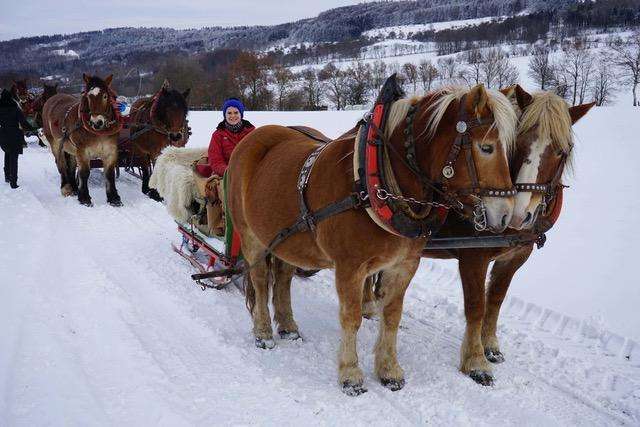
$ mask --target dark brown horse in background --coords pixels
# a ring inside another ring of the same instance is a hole
[[[503,90],[516,101],[520,117],[515,151],[510,161],[512,179],[518,190],[514,212],[508,234],[515,234],[516,230],[531,231],[533,235],[539,235],[550,229],[559,214],[562,202],[562,186],[561,178],[566,164],[570,164],[573,143],[571,126],[587,113],[594,103],[569,107],[563,99],[550,92],[541,92],[530,95],[518,86]],[[482,385],[492,385],[494,380],[489,362],[500,363],[504,361],[496,334],[499,311],[515,272],[526,262],[532,252],[535,243],[532,239],[530,243],[508,248],[481,248],[434,250],[424,250],[423,256],[429,258],[458,259],[464,298],[466,329],[461,348],[460,370]],[[449,215],[437,237],[465,237],[478,235],[470,225],[456,215]],[[364,305],[368,315],[375,315],[375,295],[382,291],[379,280],[375,289],[371,280],[365,290]],[[491,261],[495,261],[491,270],[489,281],[485,290],[486,272]]]
[[[158,202],[162,200],[156,189],[149,188],[149,180],[152,166],[162,150],[169,145],[182,147],[188,142],[189,132],[187,117],[188,109],[187,98],[190,92],[189,88],[183,93],[169,88],[169,84],[166,79],[159,92],[152,97],[143,98],[136,101],[131,108],[130,121],[131,156],[137,160],[137,164],[141,165],[142,177],[142,192]]]
[[[241,237],[243,255],[251,268],[247,275],[247,301],[253,320],[253,331],[258,348],[273,348],[274,344],[268,304],[269,288],[273,286],[275,317],[281,338],[298,337],[298,329],[291,310],[290,287],[294,266],[308,269],[333,268],[339,301],[339,316],[342,333],[338,358],[339,383],[346,394],[357,395],[366,391],[363,384],[364,376],[358,362],[356,336],[362,320],[362,300],[364,281],[372,274],[385,269],[379,337],[375,349],[375,373],[385,387],[396,391],[404,386],[404,373],[397,360],[396,341],[405,292],[417,268],[426,237],[408,238],[393,234],[377,224],[369,212],[362,207],[348,210],[316,224],[315,229],[295,234],[273,249],[273,258],[264,259],[265,250],[276,235],[297,221],[300,215],[300,195],[296,189],[300,171],[310,154],[319,147],[317,142],[295,130],[279,126],[263,126],[243,139],[232,154],[228,169],[230,214],[235,228]],[[460,117],[465,116],[479,125],[469,130],[471,157],[458,157],[452,164],[456,174],[450,173],[449,188],[454,191],[472,187],[472,165],[480,179],[481,187],[512,189],[506,156],[515,136],[516,116],[508,101],[502,94],[489,92],[481,85],[473,88],[447,89],[431,93],[422,98],[402,99],[393,103],[383,136],[390,152],[402,154],[388,156],[388,167],[392,169],[402,195],[422,201],[431,197],[403,160],[408,153],[405,143],[409,136],[415,136],[418,163],[424,179],[434,182],[441,176],[460,131]],[[315,211],[352,195],[354,188],[354,137],[328,143],[319,156],[309,178],[306,194],[308,209]],[[500,231],[507,225],[511,215],[512,197],[483,197],[490,227]],[[465,203],[473,203],[475,199],[467,195],[462,197]]]
[[[43,126],[42,113],[44,106],[45,102],[54,95],[57,94],[58,84],[53,85],[49,85],[45,83],[43,85],[43,92],[36,96],[31,105],[31,116],[33,123],[34,127],[41,129]],[[39,145],[46,148],[46,145],[40,136],[41,135],[37,135],[39,141]]]
[[[122,206],[115,184],[115,170],[118,159],[118,136],[122,125],[116,103],[114,92],[111,88],[112,74],[104,79],[83,74],[85,87],[80,97],[63,94],[56,94],[46,101],[43,108],[43,131],[49,143],[61,177],[61,192],[65,196],[77,193],[79,202],[87,206],[93,206],[88,188],[88,180],[90,173],[90,162],[93,158],[102,160],[106,182],[107,202],[114,206]],[[78,168],[79,186],[76,177],[76,168]]]
[[[27,79],[22,79],[20,80],[14,80],[10,90],[12,97],[23,111],[23,113],[27,114],[28,106],[32,101],[34,97],[28,90]]]

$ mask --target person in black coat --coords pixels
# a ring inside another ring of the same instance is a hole
[[[5,182],[10,183],[11,188],[18,188],[17,182],[18,174],[18,156],[23,153],[24,135],[23,130],[36,131],[27,121],[23,113],[17,104],[12,98],[10,92],[4,89],[0,95],[0,147],[4,152],[4,166]]]

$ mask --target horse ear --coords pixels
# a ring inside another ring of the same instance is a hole
[[[170,84],[168,79],[165,79],[162,85],[161,89],[165,91],[166,91],[170,88]]]
[[[593,103],[583,104],[579,105],[570,107],[569,110],[570,118],[571,116],[572,125],[574,124],[584,116],[595,104],[595,102],[591,102]]]
[[[187,99],[190,93],[191,88],[188,88],[188,89],[184,91],[182,95],[185,100]]]
[[[516,85],[512,85],[505,88],[500,89],[499,91],[509,99],[513,98],[515,93],[515,89]]]
[[[532,103],[533,99],[533,97],[527,92],[518,84],[515,85],[515,90],[516,98],[518,105],[522,110]]]
[[[482,115],[483,110],[486,108],[488,100],[488,94],[483,84],[478,84],[472,88],[469,92],[468,97],[471,103],[471,106],[477,116]]]
[[[88,84],[90,80],[90,76],[84,73],[83,74],[83,81],[87,84]]]
[[[111,86],[112,81],[113,77],[113,74],[109,74],[104,80],[107,86]]]

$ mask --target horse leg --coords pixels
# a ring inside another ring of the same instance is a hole
[[[467,251],[460,251],[459,258],[459,269],[463,288],[466,323],[466,329],[461,348],[461,359],[460,370],[479,384],[487,386],[493,384],[493,378],[490,366],[485,357],[481,337],[482,323],[485,307],[485,282],[489,259],[480,252],[471,250]]]
[[[103,158],[104,172],[106,179],[106,190],[107,202],[111,205],[117,207],[122,206],[121,200],[116,188],[115,181],[115,169],[117,166],[117,148],[115,145],[114,148],[108,155]]]
[[[76,159],[77,159],[79,172],[78,173],[79,177],[78,200],[81,204],[91,207],[92,203],[88,188],[88,180],[90,173],[90,160],[83,155],[83,153],[78,149]]]
[[[143,157],[146,159],[141,167],[142,175],[142,192],[153,200],[160,202],[164,200],[159,194],[157,190],[149,187],[149,183],[151,172],[151,161],[148,155]]]
[[[515,272],[526,262],[533,249],[533,245],[530,245],[515,249],[496,259],[491,271],[486,297],[486,308],[484,318],[482,325],[482,340],[484,348],[484,353],[487,359],[493,363],[500,363],[504,361],[504,355],[501,353],[496,333],[499,314],[502,303],[505,297]]]
[[[339,299],[339,316],[342,331],[338,357],[339,377],[339,383],[344,393],[350,396],[356,396],[364,393],[368,390],[363,386],[364,377],[361,369],[358,365],[357,346],[357,333],[362,321],[362,301],[363,289],[367,274],[362,268],[355,268],[339,264],[335,270],[336,286]]]
[[[73,186],[71,181],[69,181],[68,170],[67,157],[65,152],[61,148],[61,144],[63,144],[63,141],[57,141],[50,139],[52,142],[51,148],[53,153],[57,169],[60,174],[61,182],[60,186],[61,190],[61,194],[65,197],[75,194]]]
[[[65,170],[66,180],[67,184],[71,186],[72,195],[77,195],[78,191],[78,184],[76,176],[77,163],[75,158],[72,154],[64,153],[66,166]]]
[[[401,390],[405,384],[404,373],[397,360],[397,333],[401,318],[404,296],[407,288],[419,264],[419,258],[401,263],[385,270],[382,276],[382,292],[380,301],[381,315],[378,339],[375,346],[375,371],[383,386],[393,391]]]
[[[291,304],[291,282],[295,271],[295,267],[277,258],[274,263],[274,282],[273,293],[274,319],[276,323],[279,336],[283,339],[295,340],[300,338],[297,325],[294,319]]]

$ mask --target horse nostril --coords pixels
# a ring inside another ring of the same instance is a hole
[[[531,221],[532,216],[531,212],[527,212],[527,214],[522,224],[524,225],[525,224],[529,223],[530,219]]]
[[[501,226],[504,228],[506,227],[507,223],[507,215],[505,214],[502,218],[501,222]]]

